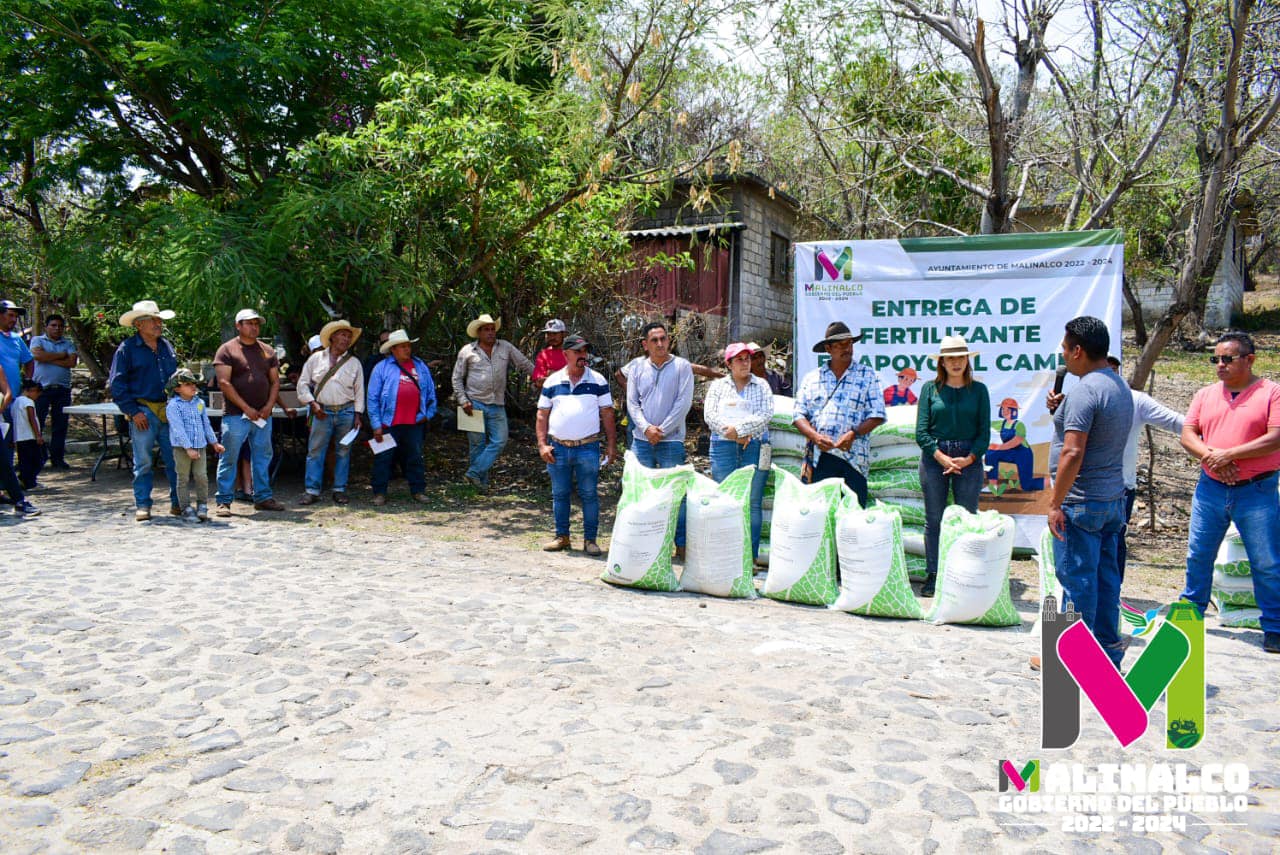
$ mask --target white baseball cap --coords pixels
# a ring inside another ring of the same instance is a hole
[[[542,331],[544,333],[563,333],[567,331],[566,323],[559,319],[553,319],[548,321]]]
[[[262,317],[256,310],[249,308],[238,311],[235,317],[235,323],[237,324],[244,321],[253,319],[262,320]]]

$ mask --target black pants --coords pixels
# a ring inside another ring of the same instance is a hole
[[[16,442],[18,463],[18,474],[22,487],[27,490],[32,489],[36,486],[38,475],[48,458],[45,446],[33,439]]]
[[[1125,489],[1125,507],[1123,521],[1118,546],[1117,559],[1120,583],[1124,579],[1127,555],[1126,539],[1128,525],[1136,499],[1136,489]]]
[[[813,472],[811,484],[829,478],[841,478],[857,496],[860,507],[866,508],[868,500],[868,487],[866,478],[846,461],[832,454],[821,454]]]
[[[425,423],[410,425],[397,425],[385,428],[383,432],[389,434],[396,440],[396,445],[393,449],[375,455],[371,474],[372,490],[375,495],[386,495],[391,478],[392,462],[398,462],[402,467],[409,485],[411,495],[416,495],[425,491],[425,469],[422,451]]]
[[[59,466],[65,463],[65,447],[70,418],[63,409],[71,404],[71,389],[64,386],[52,386],[44,389],[35,403],[35,409],[39,425],[44,428],[46,416],[52,414],[51,433],[48,445],[48,457],[54,464]]]
[[[0,489],[7,493],[11,501],[16,504],[25,500],[25,494],[12,465],[12,448],[7,436],[0,435]]]

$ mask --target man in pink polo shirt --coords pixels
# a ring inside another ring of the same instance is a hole
[[[1211,358],[1221,381],[1198,391],[1187,414],[1181,437],[1182,446],[1202,463],[1203,470],[1193,497],[1184,598],[1196,604],[1203,612],[1209,600],[1215,556],[1230,523],[1236,524],[1249,558],[1256,600],[1261,612],[1264,651],[1280,654],[1280,500],[1277,495],[1277,472],[1280,468],[1280,385],[1252,373],[1256,350],[1250,335],[1232,331],[1220,336]]]

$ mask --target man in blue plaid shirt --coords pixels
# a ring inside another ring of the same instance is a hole
[[[869,433],[885,421],[885,409],[877,375],[870,367],[853,363],[853,344],[861,338],[852,334],[846,324],[837,321],[828,325],[824,339],[813,346],[813,353],[828,353],[831,362],[808,373],[801,382],[795,403],[795,427],[812,444],[815,456],[810,483],[837,476],[855,492],[862,507],[867,505],[867,475],[870,459]]]

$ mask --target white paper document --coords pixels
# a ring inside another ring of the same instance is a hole
[[[380,441],[375,438],[369,440],[368,445],[375,455],[388,451],[396,447],[397,444],[393,437],[390,433],[384,433]]]
[[[359,427],[353,428],[339,440],[339,444],[345,446],[351,445],[357,437],[359,433]]]
[[[462,407],[457,407],[457,426],[460,431],[483,433],[485,429],[484,424],[484,412],[473,408],[473,413],[468,416]]]
[[[260,418],[250,421],[254,426],[258,428],[262,428],[266,427],[267,423],[266,419]]]

